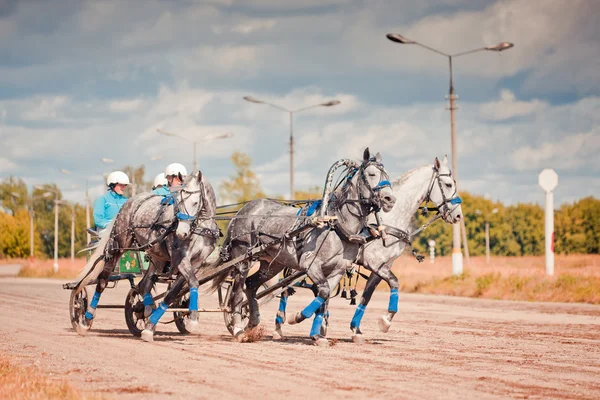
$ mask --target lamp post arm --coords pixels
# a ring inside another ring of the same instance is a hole
[[[421,47],[436,53],[445,57],[449,57],[450,55],[441,51],[437,50],[433,48],[422,44],[418,42],[415,42],[413,43]]]
[[[457,57],[473,53],[481,51],[486,50],[486,47],[483,47],[479,48],[466,51],[451,55],[451,57]]]
[[[296,113],[301,112],[306,110],[315,108],[324,106],[322,104],[318,104],[316,105],[309,106],[305,107],[302,107],[302,108],[291,111],[291,112]]]
[[[285,112],[291,112],[293,111],[286,108],[270,103],[266,102],[263,102],[263,104],[267,105]]]

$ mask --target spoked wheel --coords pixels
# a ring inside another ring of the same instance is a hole
[[[131,288],[126,299],[124,308],[125,318],[129,330],[135,337],[141,337],[142,332],[145,328],[146,324],[146,320],[144,317],[144,309],[143,298],[138,288]]]
[[[175,324],[180,333],[185,334],[191,333],[186,329],[185,324],[186,320],[190,317],[188,312],[175,312],[173,313]],[[176,308],[189,308],[189,298],[190,296],[188,291],[187,293],[180,297],[177,303]]]
[[[233,290],[233,286],[232,282],[225,281],[219,289],[224,295],[223,297],[223,304],[220,305],[223,310],[224,322],[229,332],[233,335],[234,326],[233,323],[233,314],[231,311],[231,304],[233,295],[232,290]],[[241,311],[242,323],[244,330],[247,328],[249,321],[249,306],[247,305],[242,307]],[[243,301],[246,301],[247,298],[245,292],[241,292],[243,293]]]
[[[78,326],[84,325],[85,314],[87,310],[89,296],[85,287],[75,288],[71,293],[69,308],[70,314],[70,318],[73,328],[77,330]],[[91,327],[93,320],[88,322],[88,326]]]

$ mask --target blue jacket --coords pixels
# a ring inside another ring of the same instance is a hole
[[[153,194],[158,195],[165,196],[165,197],[170,195],[171,193],[167,186],[162,186],[162,187],[155,189],[152,192]]]
[[[125,196],[117,194],[117,193],[109,189],[104,195],[97,199],[94,205],[93,215],[95,224],[98,229],[105,229],[108,224],[114,219],[122,206],[127,200]]]

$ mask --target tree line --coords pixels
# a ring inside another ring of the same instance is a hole
[[[539,255],[544,254],[544,211],[541,205],[520,203],[515,205],[505,205],[471,193],[461,192],[470,255],[485,255],[485,221],[490,223],[490,254],[508,256]],[[34,230],[34,249],[36,257],[52,257],[54,249],[54,199],[62,200],[62,194],[59,188],[52,184],[43,185],[30,192],[21,178],[11,177],[0,182],[0,258],[25,258],[29,256],[30,244],[30,219],[33,214]],[[565,254],[600,253],[600,200],[588,196],[571,204],[563,204],[555,213],[555,252]],[[230,157],[236,171],[229,179],[222,182],[218,189],[221,201],[236,203],[266,196],[260,185],[259,177],[252,169],[252,161],[247,154],[236,152]],[[70,256],[71,238],[71,217],[75,217],[75,252],[86,245],[85,205],[62,202],[59,207],[59,234],[58,249],[59,257]],[[436,254],[449,255],[452,250],[452,226],[438,220],[420,234],[413,244],[416,249],[423,253],[427,252],[429,239],[434,239],[436,243]],[[137,193],[150,190],[151,181],[146,181],[144,165],[136,167],[127,166],[123,169],[134,178]],[[315,199],[321,197],[322,189],[317,186],[295,193],[295,199]],[[417,214],[414,223],[414,230],[427,221],[428,217]],[[226,222],[219,223],[222,230],[226,230]]]

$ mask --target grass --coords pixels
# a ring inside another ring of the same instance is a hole
[[[23,367],[19,366],[9,359],[7,356],[0,354],[0,397],[5,400],[22,399],[62,399],[66,400],[77,399],[97,399],[97,396],[84,396],[76,389],[63,380],[55,380],[50,378],[38,369],[33,367]]]
[[[402,257],[394,263],[393,270],[400,281],[400,289],[405,292],[437,294],[496,299],[534,301],[600,303],[600,255],[574,255],[564,256],[558,255],[555,261],[555,276],[545,275],[545,260],[544,256],[512,257],[492,257],[489,266],[485,261],[485,257],[472,257],[469,266],[465,264],[464,273],[459,276],[451,276],[451,259],[447,257],[437,257],[432,265],[428,260],[420,265],[411,257]],[[379,290],[387,290],[386,285],[381,285]]]
[[[400,280],[400,291],[412,293],[426,293],[497,299],[537,301],[578,302],[600,304],[600,255],[557,255],[555,259],[555,275],[551,277],[545,274],[545,256],[505,257],[491,257],[490,265],[486,264],[485,257],[471,257],[470,265],[465,264],[464,272],[460,277],[451,276],[451,257],[436,257],[434,265],[427,260],[419,264],[412,256],[402,256],[394,262],[393,271]],[[37,260],[33,266],[26,260],[11,260],[10,263],[22,263],[19,277],[34,277],[55,278],[65,280],[75,278],[85,265],[85,259],[81,258],[72,263],[70,259],[59,259],[59,272],[53,273],[53,260]],[[388,290],[387,285],[381,284],[379,290]],[[358,287],[363,288],[365,281],[360,279]]]

